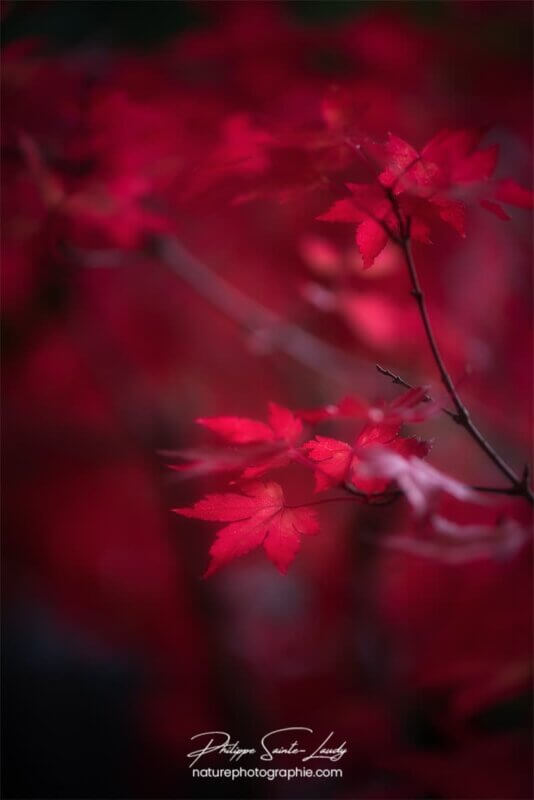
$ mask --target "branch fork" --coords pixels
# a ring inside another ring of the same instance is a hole
[[[529,469],[527,465],[520,476],[506,463],[472,421],[469,411],[463,402],[442,357],[429,317],[425,296],[422,289],[412,252],[410,234],[411,218],[403,219],[399,205],[392,189],[387,189],[386,193],[397,219],[400,233],[395,239],[402,252],[411,282],[411,294],[417,303],[427,340],[442,382],[454,406],[454,412],[443,409],[453,420],[465,430],[512,485],[511,489],[508,493],[524,497],[529,502],[534,505],[534,495],[529,484]],[[397,376],[393,376],[394,382],[408,385]],[[379,371],[392,377],[390,372],[379,367]]]

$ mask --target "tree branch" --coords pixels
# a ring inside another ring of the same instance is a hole
[[[363,363],[353,357],[349,357],[341,350],[329,344],[293,323],[284,321],[280,316],[245,294],[210,269],[186,249],[177,239],[167,236],[161,236],[154,239],[153,243],[159,259],[210,304],[255,336],[269,348],[283,352],[298,362],[345,387],[353,385],[356,370],[363,367]]]
[[[410,218],[404,221],[396,198],[391,189],[386,192],[398,221],[400,236],[398,242],[402,252],[408,271],[412,288],[411,293],[417,303],[427,340],[443,384],[449,395],[456,409],[453,418],[472,438],[501,472],[512,484],[515,490],[514,494],[522,496],[534,505],[534,495],[528,484],[528,472],[519,477],[515,472],[494,449],[472,421],[468,410],[462,400],[445,365],[430,322],[425,296],[421,287],[411,248],[410,229]]]

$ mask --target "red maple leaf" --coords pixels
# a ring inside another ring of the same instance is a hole
[[[315,424],[324,420],[342,418],[365,419],[369,416],[370,407],[368,403],[361,398],[351,395],[343,398],[337,403],[310,409],[302,409],[296,412],[298,417],[310,423]]]
[[[512,179],[506,179],[498,182],[495,186],[491,199],[486,198],[480,199],[480,205],[487,210],[494,214],[499,218],[505,221],[511,219],[506,211],[502,208],[501,203],[527,209],[532,209],[534,204],[534,199],[533,192],[524,188]]]
[[[420,453],[403,449],[395,453],[395,448],[390,447],[374,447],[360,452],[361,458],[357,466],[358,480],[371,481],[382,479],[388,483],[394,480],[405,495],[417,516],[423,516],[433,509],[438,498],[443,493],[462,501],[483,504],[487,499],[463,483],[447,475],[420,459]]]
[[[181,479],[227,471],[242,471],[242,477],[246,479],[257,478],[269,471],[289,464],[295,452],[294,448],[301,436],[303,427],[300,419],[290,410],[271,401],[268,405],[268,423],[244,417],[225,416],[196,419],[198,423],[211,430],[230,443],[241,446],[230,451],[213,448],[167,452],[163,451],[162,455],[179,457],[190,463],[168,466],[180,474]]]
[[[446,129],[439,132],[424,146],[420,153],[408,143],[390,133],[384,148],[386,165],[379,177],[381,184],[392,188],[397,193],[404,191],[424,197],[429,197],[440,191],[448,189],[455,185],[472,183],[486,180],[491,177],[496,165],[498,154],[498,146],[494,145],[481,150],[477,149],[483,134],[480,130],[450,130]]]
[[[227,116],[222,122],[220,141],[213,151],[193,172],[190,189],[192,195],[203,192],[211,188],[214,184],[228,176],[237,175],[255,175],[265,170],[269,162],[267,146],[273,141],[270,134],[254,125],[248,114],[239,113]]]
[[[379,476],[372,476],[368,478],[360,475],[358,469],[363,455],[370,450],[374,450],[378,446],[383,446],[389,452],[407,457],[412,456],[425,457],[430,452],[430,442],[414,437],[399,437],[400,422],[396,424],[367,425],[356,439],[354,447],[354,454],[350,466],[350,482],[357,488],[369,494],[385,492],[391,482],[387,477],[383,479]]]
[[[227,416],[204,418],[198,418],[196,422],[213,431],[228,441],[239,445],[256,444],[264,444],[262,449],[255,448],[243,456],[242,463],[244,469],[242,476],[247,479],[259,477],[272,469],[283,467],[290,463],[292,455],[292,449],[302,435],[302,421],[288,409],[271,401],[268,405],[268,423],[266,423],[248,418]]]
[[[465,235],[464,204],[448,197],[446,193],[477,184],[482,184],[483,194],[479,199],[480,205],[503,220],[509,219],[508,214],[501,207],[500,203],[526,208],[532,208],[533,198],[532,193],[510,179],[489,183],[496,166],[498,155],[498,144],[482,149],[478,148],[484,132],[476,129],[444,130],[434,136],[423,148],[420,153],[405,141],[391,134],[384,148],[386,165],[379,178],[382,185],[391,188],[397,195],[404,192],[428,200],[426,208],[419,207],[422,213],[437,214],[445,222],[449,224],[461,235]]]
[[[317,219],[332,222],[351,222],[357,225],[356,242],[366,268],[370,267],[390,239],[399,237],[399,217],[411,220],[410,234],[413,239],[430,244],[430,225],[438,218],[452,227],[465,238],[465,205],[457,197],[458,192],[465,194],[468,189],[468,199],[477,199],[481,206],[505,220],[510,218],[499,203],[528,208],[532,207],[532,193],[511,180],[489,183],[497,162],[498,146],[494,145],[483,149],[477,149],[484,132],[470,129],[452,131],[445,128],[432,138],[420,152],[407,142],[391,133],[384,145],[365,139],[357,146],[359,151],[378,172],[377,184],[346,184],[353,196],[338,201]],[[395,196],[396,210],[391,196]]]
[[[412,455],[423,457],[428,454],[430,447],[429,443],[414,437],[399,437],[400,424],[369,424],[364,427],[352,446],[344,441],[318,435],[312,440],[304,444],[301,449],[309,460],[315,464],[316,491],[322,491],[348,481],[354,486],[367,494],[373,494],[385,491],[391,480],[379,475],[361,475],[358,470],[362,455],[367,448],[373,448],[378,445],[383,445],[394,452],[405,456]]]
[[[290,410],[271,401],[268,405],[268,424],[263,422],[243,417],[226,416],[202,418],[198,418],[196,422],[213,431],[228,441],[237,444],[245,444],[278,441],[284,441],[288,443],[294,443],[302,433],[302,423]]]
[[[356,396],[347,396],[335,404],[331,404],[314,409],[306,409],[298,411],[297,415],[302,419],[313,424],[329,419],[351,418],[364,420],[366,419],[375,424],[381,423],[391,425],[403,423],[414,423],[426,421],[439,411],[439,406],[434,402],[430,401],[426,387],[413,387],[389,403],[382,403],[371,404]]]
[[[347,187],[351,193],[350,197],[339,200],[326,212],[316,218],[323,221],[357,223],[356,243],[362,256],[364,268],[371,267],[375,259],[382,251],[391,237],[399,235],[399,223],[391,202],[383,188],[380,184],[362,184],[346,183]],[[428,226],[425,221],[415,216],[412,220],[411,234],[413,238],[424,243],[430,243]],[[411,210],[407,208],[406,213]]]
[[[316,491],[323,491],[341,483],[347,474],[353,454],[353,448],[346,442],[328,437],[317,435],[314,440],[305,443],[302,447],[302,451],[310,461],[317,465],[315,469]]]
[[[231,523],[218,531],[217,538],[209,551],[212,558],[204,577],[208,577],[222,566],[262,545],[268,557],[282,573],[286,572],[300,547],[301,535],[318,533],[319,528],[315,510],[305,507],[287,507],[282,488],[277,482],[251,484],[244,490],[244,494],[230,493],[208,495],[190,508],[178,508],[173,510],[185,517]]]

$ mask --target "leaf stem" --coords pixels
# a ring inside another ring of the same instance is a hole
[[[356,495],[352,494],[353,496],[345,495],[338,497],[321,498],[321,499],[311,501],[304,503],[293,505],[285,505],[284,508],[289,509],[295,509],[308,508],[306,507],[321,505],[334,502],[359,502],[364,499],[365,495]]]

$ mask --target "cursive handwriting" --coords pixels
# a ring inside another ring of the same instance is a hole
[[[273,761],[273,755],[291,755],[305,753],[306,750],[298,747],[298,741],[296,740],[289,745],[289,747],[275,747],[271,750],[267,747],[267,743],[270,743],[272,737],[277,734],[288,731],[305,731],[313,733],[312,728],[298,727],[292,727],[277,729],[266,734],[262,738],[261,743],[264,753],[259,757],[265,761]]]
[[[346,743],[345,740],[342,744],[335,748],[326,748],[325,746],[330,740],[334,734],[333,730],[316,749],[313,753],[303,758],[302,761],[305,762],[314,759],[324,759],[333,762],[339,761],[347,752]]]
[[[186,755],[192,760],[190,766],[194,766],[201,757],[210,753],[218,752],[230,756],[230,761],[239,761],[244,755],[253,754],[257,751],[253,748],[242,748],[238,741],[232,743],[230,733],[219,731],[208,731],[191,736],[191,740],[204,736],[217,736],[222,737],[222,741],[215,743],[213,738],[201,749],[192,751]]]
[[[335,746],[333,742],[334,732],[332,731],[314,748],[310,747],[310,736],[314,734],[313,729],[305,726],[292,726],[273,730],[263,735],[260,742],[260,761],[273,761],[274,757],[297,756],[303,762],[320,759],[335,762],[339,761],[348,751],[345,741]],[[207,731],[193,735],[190,740],[206,739],[203,745],[187,754],[191,768],[203,757],[210,754],[218,754],[228,757],[230,762],[237,762],[246,755],[254,755],[259,751],[254,747],[243,747],[238,740],[233,741],[230,733],[223,731]],[[300,735],[300,739],[306,739],[308,746],[301,742],[297,736],[297,731]]]

